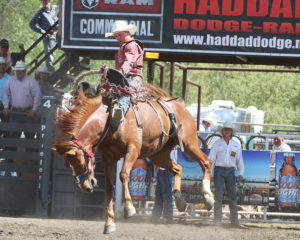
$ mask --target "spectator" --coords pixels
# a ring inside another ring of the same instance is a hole
[[[216,116],[212,111],[205,116],[200,125],[199,132],[200,130],[199,136],[204,140],[206,139],[209,134],[207,133],[202,133],[205,132],[211,132],[211,126],[213,126],[217,123]]]
[[[152,216],[152,220],[155,222],[160,222],[160,218],[162,215],[163,219],[163,223],[172,223],[173,221],[173,207],[172,188],[172,184],[173,176],[171,172],[163,168],[159,168],[158,170],[157,179],[157,183],[155,191],[155,203],[153,209]],[[175,160],[175,151],[177,150],[173,150],[170,155],[171,160]]]
[[[209,157],[213,160],[214,177],[213,175],[215,192],[214,215],[214,220],[216,225],[221,225],[222,217],[222,210],[223,188],[225,183],[225,185],[229,202],[230,214],[231,226],[239,228],[246,228],[240,224],[238,219],[237,204],[236,184],[235,179],[235,169],[237,168],[239,172],[238,179],[239,183],[243,180],[244,166],[242,155],[242,150],[240,145],[236,141],[232,140],[232,136],[236,129],[234,127],[231,122],[225,122],[224,125],[219,127],[219,131],[222,133],[222,138],[216,141],[213,145],[210,152]]]
[[[137,26],[130,24],[128,25],[126,21],[122,20],[114,22],[111,33],[106,33],[105,37],[114,36],[120,45],[120,49],[115,56],[115,67],[121,72],[129,79],[128,83],[130,87],[136,91],[140,91],[142,88],[142,81],[143,77],[142,73],[144,48],[142,43],[131,36],[137,31]],[[123,94],[119,99],[117,104],[114,106],[112,114],[113,125],[117,126],[123,119],[128,109],[130,102],[130,95]]]
[[[34,16],[31,20],[29,24],[30,28],[34,31],[38,33],[43,34],[47,32],[55,23],[58,19],[58,11],[59,9],[57,5],[51,5],[52,0],[40,0],[43,6]],[[46,55],[55,47],[57,43],[56,38],[57,29],[52,29],[46,36],[43,40],[44,48],[44,54]],[[50,54],[46,60],[46,64],[48,72],[53,73],[55,70],[53,63],[54,59],[54,55]]]
[[[18,61],[14,68],[15,73],[16,71],[16,76],[11,76],[8,80],[5,88],[3,97],[4,113],[5,116],[8,116],[8,122],[27,123],[37,123],[38,118],[36,114],[41,102],[41,91],[38,82],[33,78],[27,75],[26,74],[26,64],[22,61]],[[9,137],[14,138],[19,138],[22,132],[14,132],[9,134]],[[29,133],[24,130],[25,138],[34,138],[35,133]],[[27,114],[9,114],[10,110],[14,112],[23,113]]]
[[[272,148],[272,150],[276,151],[285,152],[290,152],[291,150],[290,146],[284,142],[284,138],[282,137],[275,137],[274,140],[274,144]]]
[[[56,101],[54,102],[59,103],[62,101],[62,95],[65,93],[61,90],[56,88],[54,88],[48,80],[48,78],[50,74],[46,66],[41,66],[37,72],[36,77],[36,78],[39,82],[42,95],[43,96],[54,96],[56,100]]]
[[[212,112],[211,112],[207,114],[202,121],[200,125],[200,131],[204,131],[209,132],[211,131],[211,126],[214,126],[216,123],[216,115]]]
[[[20,60],[24,60],[24,55],[25,51],[24,46],[23,44],[19,44],[20,53],[13,52],[9,52],[9,43],[7,39],[1,39],[0,42],[0,57],[2,57],[5,59],[6,63],[6,71],[8,74],[12,74],[12,67],[15,66],[16,62]]]
[[[290,146],[284,142],[284,138],[282,137],[274,137],[274,143],[272,147],[272,150],[275,151],[271,153],[270,168],[270,181],[276,181],[275,177],[276,173],[275,174],[276,157],[276,153],[277,151],[282,152],[290,152],[291,150]]]
[[[3,109],[3,103],[2,101],[3,95],[7,80],[8,79],[10,75],[6,73],[6,62],[4,57],[0,57],[0,111],[4,110]]]

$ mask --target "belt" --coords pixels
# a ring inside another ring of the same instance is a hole
[[[230,169],[234,169],[236,167],[227,167],[219,166],[215,166],[216,169],[216,167],[219,168]]]
[[[12,111],[24,112],[28,111],[32,109],[32,105],[31,107],[23,108],[12,107]]]
[[[158,171],[158,176],[162,176],[164,172],[164,170],[160,169]]]

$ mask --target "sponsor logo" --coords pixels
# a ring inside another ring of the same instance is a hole
[[[99,4],[99,0],[81,0],[81,3],[85,8],[92,9],[98,6]]]

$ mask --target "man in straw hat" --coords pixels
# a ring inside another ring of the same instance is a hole
[[[211,112],[207,114],[206,115],[200,124],[199,129],[200,132],[199,135],[201,138],[206,139],[209,134],[207,133],[202,133],[205,132],[211,132],[211,127],[215,125],[217,123],[216,116],[213,112]]]
[[[8,80],[5,88],[3,97],[4,113],[8,118],[8,122],[27,123],[36,123],[36,113],[41,103],[41,94],[40,87],[38,83],[35,79],[28,75],[26,75],[26,64],[22,61],[18,61],[15,66],[13,70],[16,72],[16,76],[11,76]],[[26,138],[33,138],[34,134],[25,132]],[[15,132],[12,137],[20,138],[21,132]],[[19,112],[26,113],[25,115],[21,114],[9,114],[10,110],[15,112]]]
[[[51,83],[48,81],[48,77],[49,77],[51,73],[49,72],[47,67],[44,65],[39,68],[39,69],[36,73],[36,79],[38,80],[40,87],[42,95],[43,96],[54,96],[55,98],[55,103],[59,103],[62,101],[62,97],[64,93],[63,90],[53,87]]]
[[[200,125],[200,131],[205,131],[209,132],[211,131],[210,127],[215,125],[216,123],[216,115],[212,112],[211,112],[207,114],[202,121]]]
[[[140,91],[142,87],[142,81],[143,77],[142,72],[144,48],[142,43],[138,40],[134,39],[131,35],[133,35],[137,30],[137,26],[130,24],[123,20],[118,20],[120,21],[115,21],[112,27],[112,32],[106,33],[105,37],[109,37],[114,36],[120,45],[120,49],[115,56],[115,68],[124,74],[129,80],[129,84],[131,88],[137,91]],[[130,101],[130,96],[123,94],[119,99],[119,106],[114,106],[112,117],[115,122],[121,122],[128,109]]]
[[[235,128],[231,122],[225,122],[223,126],[219,126],[219,130],[222,134],[222,138],[216,141],[213,145],[210,152],[209,156],[213,162],[214,176],[213,174],[214,182],[215,193],[214,214],[214,220],[216,225],[221,225],[222,217],[222,210],[223,188],[225,183],[225,185],[229,202],[230,214],[230,218],[232,227],[246,228],[240,224],[238,219],[237,204],[236,184],[235,179],[235,170],[236,168],[239,172],[238,180],[240,183],[243,179],[244,170],[244,166],[241,147],[238,142],[232,140],[233,133],[237,130]]]

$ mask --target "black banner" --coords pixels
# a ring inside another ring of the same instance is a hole
[[[300,56],[300,0],[76,0],[70,1],[62,0],[62,48],[75,49],[117,50],[119,46],[113,37],[105,38],[105,33],[111,32],[114,20],[125,20],[138,26],[138,30],[134,37],[144,42],[146,51],[150,51],[183,54],[210,54],[268,56],[285,56],[295,57]]]

